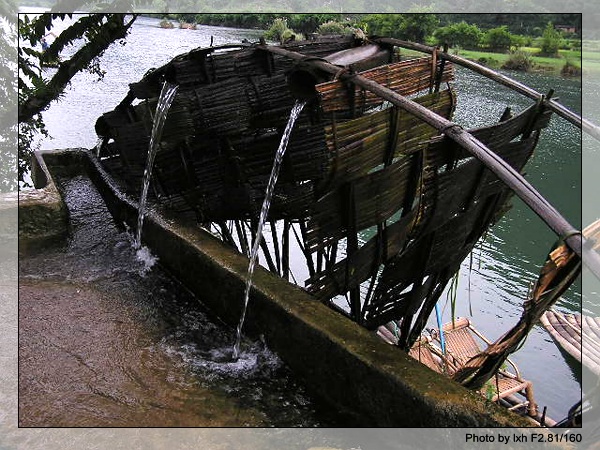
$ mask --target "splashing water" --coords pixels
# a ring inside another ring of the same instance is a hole
[[[233,350],[232,359],[236,361],[239,357],[241,339],[241,335],[249,300],[249,296],[252,283],[252,279],[257,260],[259,248],[262,237],[262,230],[266,220],[270,206],[271,201],[283,157],[285,153],[291,132],[294,124],[306,103],[305,101],[297,101],[291,111],[289,119],[281,139],[274,161],[261,210],[257,229],[251,252],[246,281],[243,309],[237,329],[237,335]]]
[[[138,217],[136,233],[134,244],[134,249],[140,249],[141,245],[141,237],[145,212],[147,198],[154,160],[159,144],[167,114],[177,91],[178,86],[165,81],[162,88],[158,101],[154,119],[147,160],[146,167],[144,172],[142,190],[138,208]]]
[[[136,260],[142,263],[142,267],[139,273],[143,276],[150,271],[153,266],[155,265],[158,260],[158,258],[151,253],[147,247],[143,246],[136,250]]]

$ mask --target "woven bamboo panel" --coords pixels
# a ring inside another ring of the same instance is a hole
[[[532,105],[522,112],[505,121],[492,125],[469,130],[475,137],[485,143],[491,150],[498,151],[503,146],[522,134],[525,129],[530,125],[530,131],[537,131],[547,126],[550,116],[549,112],[542,112],[540,115],[536,106]]]
[[[424,57],[390,64],[363,72],[361,75],[404,96],[415,94],[432,86],[432,57]],[[317,85],[316,88],[320,96],[321,104],[324,112],[338,112],[350,110],[352,103],[358,111],[363,111],[382,103],[382,99],[374,94],[358,87],[348,87],[343,81],[333,81]],[[453,66],[448,63],[444,65],[444,70],[441,78],[442,82],[450,82],[453,78]]]
[[[414,211],[385,228],[380,235],[371,239],[355,252],[335,264],[331,270],[318,273],[307,281],[308,290],[318,298],[324,300],[343,293],[357,286],[368,278],[379,269],[379,263],[383,264],[398,253],[404,246],[411,231],[415,215]]]
[[[392,117],[392,108],[384,110],[355,119],[339,123],[335,123],[325,128],[327,146],[332,153],[332,172],[330,182],[336,184],[351,180],[369,172],[384,163],[389,153],[394,157],[419,150],[419,143],[427,140],[437,134],[437,130],[410,114],[400,110],[396,111],[396,115]],[[415,101],[446,118],[451,117],[455,104],[455,93],[450,89],[441,92],[418,97]],[[392,140],[390,133],[391,128],[396,129],[396,137]]]
[[[422,234],[401,252],[389,261],[383,270],[380,277],[372,299],[364,308],[365,314],[365,324],[369,327],[378,326],[380,321],[388,320],[391,314],[400,317],[416,312],[425,300],[432,295],[432,290],[422,288],[419,280],[429,278],[433,279],[441,272],[445,283],[457,266],[468,254],[472,247],[468,243],[475,244],[467,238],[477,235],[473,227],[482,215],[490,210],[486,204],[477,204],[466,212],[449,220],[433,232]]]
[[[508,194],[507,188],[476,159],[458,151],[447,138],[440,137],[421,144],[421,152],[407,155],[403,161],[422,157],[420,188],[413,202],[400,202],[395,205],[412,205],[412,209],[401,219],[383,229],[355,252],[338,262],[332,269],[316,274],[308,280],[309,289],[316,296],[323,299],[350,291],[380,272],[374,294],[362,306],[362,324],[370,328],[378,326],[393,318],[410,316],[447,281],[453,270],[467,255],[481,234],[495,218],[497,209],[504,203]],[[494,139],[499,155],[519,171],[530,156],[537,138],[533,136],[522,141],[508,142],[521,134],[534,115],[533,110],[526,110],[522,115],[491,127],[477,130],[477,134]],[[324,221],[324,227],[309,227],[309,244],[311,249],[318,249],[335,241],[347,232],[347,226],[341,221],[334,225],[331,217],[326,218],[323,209],[321,215],[316,211],[311,219]],[[327,235],[330,226],[339,226],[342,231],[330,239]],[[432,280],[426,287],[414,283],[423,277]],[[325,197],[317,207],[325,206],[330,199]],[[397,179],[398,186],[404,186],[402,179]],[[374,223],[378,217],[372,216]],[[391,242],[396,244],[392,249]]]
[[[410,158],[404,158],[390,166],[359,178],[354,181],[353,194],[348,198],[346,185],[334,190],[318,200],[314,207],[309,221],[307,242],[309,249],[314,250],[328,244],[333,240],[337,240],[344,236],[348,230],[347,203],[353,202],[356,210],[361,212],[354,220],[354,226],[357,231],[370,227],[387,219],[400,209],[405,199],[406,189],[411,172],[410,170],[412,166]]]
[[[352,201],[360,215],[352,225],[359,231],[386,220],[399,210],[409,200],[405,198],[407,186],[413,175],[414,159],[421,156],[400,156],[396,162],[388,167],[372,172],[376,167],[384,165],[385,155],[389,150],[390,110],[385,110],[360,119],[353,120],[351,124],[344,123],[337,127],[327,127],[327,141],[345,145],[333,154],[337,155],[332,165],[334,173],[329,180],[331,191],[324,195],[316,202],[308,227],[307,246],[312,251],[324,247],[344,236],[348,229],[346,213],[347,203]],[[401,130],[397,141],[402,143],[393,147],[392,153],[398,154],[397,148],[404,149],[407,144],[405,140],[415,142],[415,147],[426,141],[434,131],[426,126],[423,135],[415,135],[414,129],[420,126],[419,121],[407,114],[399,114],[397,130]],[[433,99],[441,100],[437,109],[446,114],[450,114],[454,104],[453,92],[447,91],[421,99],[422,103],[438,105]],[[345,199],[347,187],[345,183],[354,182],[353,199]]]

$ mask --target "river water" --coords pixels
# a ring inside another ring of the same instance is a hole
[[[139,80],[148,69],[162,65],[176,55],[200,46],[209,46],[212,35],[215,45],[245,40],[256,41],[262,32],[254,30],[235,30],[217,27],[200,27],[196,30],[160,29],[155,19],[139,18],[123,45],[113,45],[105,54],[101,63],[107,74],[101,82],[88,73],[78,73],[60,102],[55,103],[43,116],[53,139],[42,142],[42,148],[94,147],[97,140],[93,124],[102,113],[112,109],[126,95],[129,83]],[[488,235],[474,253],[473,262],[465,261],[459,276],[457,315],[471,317],[476,327],[491,339],[497,338],[517,322],[523,301],[555,238],[542,222],[519,201],[515,199],[514,207]],[[581,137],[574,127],[555,117],[541,139],[533,159],[526,168],[528,178],[568,220],[578,228],[581,224]],[[546,332],[537,326],[528,338],[523,348],[513,356],[525,377],[533,381],[537,400],[541,407],[547,406],[549,416],[560,420],[580,397],[580,373],[561,353]],[[520,98],[507,89],[463,70],[458,70],[456,85],[460,99],[454,120],[468,128],[496,121],[506,106],[511,105],[516,110],[529,104],[528,100]],[[581,83],[577,80],[545,75],[510,73],[515,77],[543,93],[552,87],[563,104],[580,111]],[[557,306],[561,310],[578,311],[581,304],[581,288],[574,285]],[[443,298],[441,303],[445,320],[450,320],[450,303]],[[586,307],[594,309],[598,306],[586,301]],[[319,417],[314,417],[314,423],[324,423]]]

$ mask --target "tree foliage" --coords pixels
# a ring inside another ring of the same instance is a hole
[[[102,78],[103,74],[99,64],[99,58],[113,42],[124,39],[137,16],[128,17],[124,14],[109,14],[103,13],[83,15],[60,33],[45,51],[38,48],[43,38],[49,34],[57,21],[74,20],[73,14],[55,13],[46,13],[31,19],[26,15],[19,16],[18,25],[19,46],[17,50],[17,58],[19,71],[18,84],[19,158],[19,181],[24,182],[23,177],[29,166],[29,160],[33,151],[32,142],[37,133],[46,134],[42,116],[43,111],[62,94],[74,75],[83,70],[87,70]],[[59,63],[56,71],[49,79],[41,67],[51,63]],[[66,49],[75,44],[79,49],[71,56],[65,59]]]
[[[10,18],[16,16],[16,12],[10,3],[5,3],[0,10],[0,19],[1,23],[0,30],[0,192],[8,192],[16,190],[17,186],[16,179],[17,155],[15,151],[15,146],[17,139],[17,127],[13,116],[17,105],[17,78],[16,51],[17,43],[16,20]]]
[[[502,26],[506,26],[509,32],[513,34],[519,34],[540,37],[545,27],[548,22],[576,27],[580,35],[582,26],[581,14],[573,13],[547,13],[525,14],[516,14],[512,11],[508,10],[507,12],[501,12],[481,14],[454,13],[446,14],[439,14],[441,25],[445,26],[463,21],[469,24],[475,24],[483,31]],[[502,2],[496,2],[495,7],[489,10],[497,10],[502,6]],[[536,10],[533,6],[528,8],[524,2],[521,4],[524,9]],[[482,6],[480,10],[486,10]]]
[[[289,28],[306,35],[316,32],[317,28],[323,23],[329,21],[337,21],[341,20],[340,14],[325,13],[315,14],[264,13],[245,14],[235,13],[203,13],[194,15],[186,14],[172,14],[172,18],[179,19],[183,16],[187,17],[188,21],[193,21],[199,24],[243,28],[251,28],[266,29],[270,28],[276,19],[282,19],[286,21]]]
[[[499,52],[508,52],[513,44],[513,37],[506,26],[501,26],[488,30],[485,34],[483,40],[484,44],[492,51]]]
[[[328,21],[323,23],[318,27],[317,32],[322,35],[344,35],[353,34],[354,30],[348,23],[346,23],[335,21]]]
[[[550,21],[546,26],[542,35],[541,50],[541,54],[549,56],[557,56],[560,47],[563,39],[561,34],[554,26]]]
[[[305,37],[300,33],[298,33],[294,30],[288,26],[287,18],[283,17],[281,18],[276,18],[273,22],[269,29],[265,33],[265,38],[274,41],[284,42],[290,39],[299,40],[303,39]]]
[[[474,49],[478,47],[483,37],[483,33],[477,25],[472,25],[468,24],[464,21],[439,28],[433,33],[437,44],[444,45],[446,44],[450,47],[455,47],[457,46],[466,49]]]
[[[376,35],[393,37],[418,42],[424,42],[427,36],[431,35],[439,24],[437,15],[429,13],[412,13],[410,14],[370,14],[361,18],[361,23],[365,24],[369,34]]]

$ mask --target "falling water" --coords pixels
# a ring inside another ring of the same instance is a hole
[[[306,102],[302,101],[296,101],[289,118],[276,153],[272,169],[261,210],[257,229],[251,252],[246,281],[243,309],[237,329],[237,334],[236,341],[234,345],[232,359],[237,360],[239,356],[239,351],[241,340],[241,334],[247,309],[254,270],[257,260],[259,247],[263,236],[262,231],[264,225],[267,217],[274,189],[278,176],[282,160],[285,153],[291,132],[294,124]]]
[[[175,96],[178,86],[165,81],[160,94],[155,114],[149,147],[147,161],[144,173],[143,180],[142,191],[138,208],[138,218],[134,248],[140,249],[141,245],[141,237],[148,191],[155,156],[158,149],[161,136],[167,113]]]
[[[104,143],[105,138],[104,137],[100,137],[97,142],[95,148],[95,156],[98,158],[100,158],[102,147]]]

